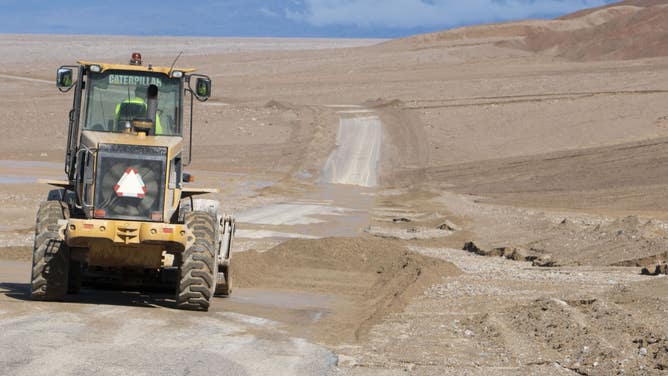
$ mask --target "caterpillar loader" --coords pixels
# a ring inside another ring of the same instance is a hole
[[[201,189],[189,187],[192,176],[184,171],[192,157],[193,99],[206,102],[211,92],[211,81],[208,76],[193,73],[192,69],[143,65],[140,53],[133,53],[129,64],[112,64],[84,61],[57,69],[56,85],[61,92],[73,91],[73,105],[70,111],[64,170],[67,180],[45,182],[55,187],[40,206],[37,214],[31,278],[31,297],[38,300],[62,300],[67,294],[77,293],[83,281],[137,286],[174,285],[176,307],[189,310],[208,310],[212,297],[216,294],[227,296],[231,293],[230,264],[235,222],[232,216],[219,214],[217,201],[199,198],[202,194],[215,193],[216,189]],[[183,140],[187,134],[188,146]]]

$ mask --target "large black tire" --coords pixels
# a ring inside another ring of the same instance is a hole
[[[217,229],[216,216],[204,211],[185,212],[184,223],[192,233],[195,239],[188,238],[190,245],[185,251],[182,258],[176,295],[176,303],[178,308],[182,309],[207,311],[214,292],[217,271],[216,252],[215,246]]]
[[[41,204],[37,214],[31,276],[31,298],[38,300],[60,300],[66,295],[68,288],[69,256],[69,249],[63,241],[58,240],[58,220],[65,219],[65,207],[58,201],[48,201]]]

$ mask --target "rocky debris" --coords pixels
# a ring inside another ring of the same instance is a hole
[[[664,275],[668,274],[668,264],[662,263],[664,264],[659,264],[654,266],[654,268],[650,267],[646,267],[642,268],[641,273],[642,275],[646,275],[655,276],[663,274]]]
[[[464,244],[463,250],[480,255],[486,255],[474,242],[470,241]]]
[[[582,220],[576,217],[559,217],[555,224],[548,230],[542,233],[541,238],[525,243],[527,248],[539,250],[539,254],[550,253],[558,265],[597,265],[645,267],[668,261],[668,223],[655,219],[649,220],[640,218],[636,216],[628,216],[615,219],[596,220],[592,219]]]
[[[563,301],[558,299],[540,298],[528,304],[523,303],[509,309],[504,316],[509,320],[504,324],[516,329],[516,341],[530,343],[546,362],[557,362],[563,367],[584,375],[603,374],[624,374],[629,370],[634,374],[658,375],[662,373],[668,353],[665,338],[653,334],[653,330],[639,321],[631,320],[629,312],[608,300],[595,298]],[[481,325],[495,327],[497,322],[488,319]],[[638,374],[632,371],[647,370]],[[642,338],[631,341],[629,337],[634,338]]]
[[[553,260],[551,255],[545,254],[547,255],[542,255],[532,261],[532,266],[545,267],[553,267],[558,266],[558,265],[555,260]]]
[[[451,222],[446,220],[445,222],[437,226],[436,228],[440,230],[453,231],[460,231],[460,228],[456,225]]]
[[[277,110],[291,110],[295,109],[295,106],[291,104],[286,102],[282,102],[275,100],[269,100],[264,106],[265,108]]]
[[[503,257],[509,260],[531,262],[533,266],[546,267],[553,267],[558,265],[551,255],[547,254],[543,254],[535,249],[528,249],[521,247],[498,247],[488,250],[480,248],[474,242],[470,241],[465,243],[463,250],[483,256],[490,257]]]
[[[663,253],[650,256],[627,260],[619,262],[613,264],[613,266],[638,267],[643,267],[650,268],[656,265],[665,264],[668,260],[668,252],[663,252]]]
[[[504,247],[500,248],[496,248],[502,252],[502,256],[515,261],[533,261],[539,257],[534,255],[528,250],[518,247]]]
[[[440,238],[449,236],[454,232],[430,228],[420,227],[398,228],[394,228],[375,226],[370,226],[365,229],[365,232],[376,237],[390,239],[413,240],[427,239]]]
[[[399,218],[394,218],[393,217],[392,222],[396,223],[403,222],[411,222],[411,220],[407,218],[403,217]]]

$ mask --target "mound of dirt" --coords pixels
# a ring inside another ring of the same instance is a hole
[[[334,312],[324,320],[323,341],[337,342],[350,338],[360,339],[366,336],[371,327],[388,314],[402,310],[412,297],[422,294],[424,289],[448,276],[459,275],[459,271],[453,264],[409,251],[396,242],[371,238],[327,238],[316,240],[294,239],[281,244],[266,252],[260,253],[253,251],[243,252],[235,255],[233,277],[237,286],[242,287],[314,292],[341,296],[351,305]]]

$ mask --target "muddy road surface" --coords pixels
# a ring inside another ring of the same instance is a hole
[[[2,371],[7,374],[206,374],[217,373],[245,375],[284,374],[320,375],[338,372],[338,355],[328,346],[365,339],[371,327],[390,313],[400,311],[412,297],[443,276],[457,274],[459,270],[450,263],[419,255],[391,242],[376,238],[356,239],[368,224],[375,203],[382,125],[378,117],[369,117],[366,110],[364,118],[347,112],[339,123],[337,145],[327,160],[324,177],[309,190],[291,200],[254,207],[239,212],[237,242],[241,248],[254,249],[234,255],[233,277],[237,286],[231,298],[215,298],[208,313],[175,310],[173,296],[168,292],[108,290],[90,287],[59,302],[33,302],[29,297],[30,247],[22,246],[30,236],[30,229],[5,228],[6,237],[16,239],[16,247],[3,253],[5,260],[0,263],[0,327],[5,333],[0,340]],[[8,172],[0,183],[10,188],[33,183],[39,178],[57,175],[57,165],[27,162],[8,163],[4,167]],[[258,246],[258,240],[281,245],[270,250]],[[272,186],[274,182],[265,182],[258,189]],[[375,146],[367,151],[367,141]]]
[[[192,173],[197,187],[218,187],[222,210],[239,218],[232,262],[236,288],[231,298],[215,298],[209,313],[176,311],[171,292],[107,290],[88,287],[60,302],[32,302],[27,297],[35,212],[49,189],[36,180],[62,178],[67,116],[72,100],[49,84],[56,66],[87,58],[123,63],[134,44],[150,63],[170,66],[182,38],[101,38],[80,36],[2,36],[0,114],[7,130],[0,139],[0,364],[1,374],[75,374],[406,375],[662,375],[668,368],[668,281],[661,268],[668,260],[668,162],[668,74],[666,57],[572,62],[550,49],[537,52],[520,47],[528,29],[587,32],[605,29],[618,40],[627,35],[607,22],[656,2],[633,1],[630,7],[617,5],[566,21],[534,21],[467,28],[394,41],[254,40],[191,38],[179,64],[196,67],[214,79],[213,97],[194,112]],[[665,14],[659,5],[643,14]]]

